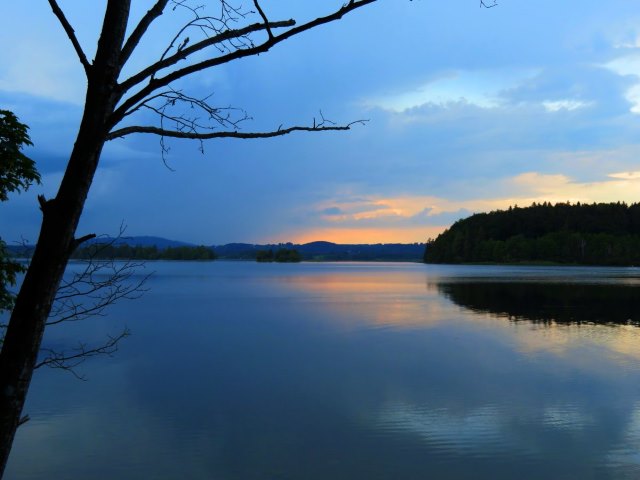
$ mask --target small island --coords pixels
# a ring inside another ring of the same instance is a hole
[[[523,208],[515,206],[508,209],[476,214],[455,223],[435,239],[427,242],[424,255],[424,263],[505,263],[597,265],[631,266],[640,265],[640,204],[610,203],[577,204],[563,203],[551,204],[547,202]]]

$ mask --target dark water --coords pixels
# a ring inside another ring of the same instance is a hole
[[[78,381],[66,372],[44,369],[35,374],[26,411],[32,419],[19,430],[6,478],[19,479],[324,479],[640,479],[640,269],[454,267],[407,264],[293,264],[214,263],[148,263],[146,269],[157,271],[144,298],[116,306],[108,318],[48,331],[46,345],[58,347],[83,339],[99,339],[127,324],[134,332],[114,358],[94,359],[80,368],[89,381]]]

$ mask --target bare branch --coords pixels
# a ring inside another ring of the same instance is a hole
[[[103,243],[93,245],[89,250],[90,256],[81,270],[63,279],[56,294],[47,325],[56,325],[66,322],[81,321],[91,317],[104,316],[104,309],[123,299],[137,299],[147,290],[144,286],[151,274],[139,275],[137,270],[145,264],[131,261],[117,262],[113,259],[99,260],[100,255],[122,236],[125,227],[121,227],[119,235]],[[62,350],[43,348],[40,353],[41,359],[35,368],[46,366],[67,370],[78,378],[85,379],[74,369],[88,358],[99,355],[111,355],[117,351],[119,341],[131,334],[125,327],[117,336],[110,336],[101,344],[90,346],[81,342],[74,348]]]
[[[106,308],[123,299],[138,299],[146,290],[145,285],[151,274],[138,275],[139,269],[145,265],[141,262],[128,261],[118,262],[112,259],[102,260],[97,259],[102,251],[112,245],[119,237],[103,244],[97,244],[91,248],[92,252],[83,269],[67,279],[63,279],[56,295],[49,318],[46,325],[54,325],[71,321],[80,321],[95,316],[103,316]]]
[[[79,343],[77,347],[69,350],[61,351],[45,348],[41,349],[41,354],[45,355],[43,359],[35,365],[35,369],[45,366],[62,369],[71,373],[78,379],[85,380],[85,377],[77,372],[75,368],[89,358],[100,355],[106,355],[111,356],[118,350],[119,342],[131,334],[128,328],[124,328],[122,332],[115,336],[109,336],[106,342],[98,346],[89,347],[84,343]]]
[[[175,54],[165,58],[162,58],[157,62],[151,65],[122,82],[119,87],[120,92],[124,93],[147,78],[152,77],[161,70],[167,68],[208,47],[216,45],[234,39],[244,37],[249,34],[263,30],[268,26],[262,23],[255,23],[239,29],[228,30],[193,44],[189,47],[178,49]],[[286,20],[284,21],[272,22],[268,24],[269,29],[288,27],[295,25],[294,20]],[[134,104],[141,100],[148,94],[157,89],[167,85],[172,82],[168,82],[163,85],[159,85],[132,103]],[[169,45],[163,56],[164,57],[183,30],[183,28]]]
[[[93,234],[88,234],[74,240],[72,244],[72,250],[73,250],[83,243],[96,237],[96,234],[91,233]]]
[[[483,8],[492,8],[496,6],[497,6],[497,0],[493,0],[493,2],[492,4],[488,4],[484,1],[486,0],[480,0],[480,7]]]
[[[250,139],[269,138],[281,136],[289,134],[295,131],[307,131],[311,132],[324,131],[341,131],[350,130],[353,125],[366,123],[369,120],[357,120],[345,125],[329,125],[315,124],[312,126],[293,126],[284,129],[280,128],[274,131],[258,132],[220,131],[207,133],[169,130],[151,126],[134,126],[126,127],[112,132],[107,136],[107,140],[123,137],[135,133],[140,133],[153,134],[165,137],[188,139],[194,139],[205,140],[217,138],[227,138]]]
[[[378,0],[351,0],[333,13],[324,17],[320,17],[296,27],[291,28],[282,34],[271,37],[261,44],[244,49],[239,49],[224,55],[199,62],[174,71],[162,77],[153,79],[146,86],[123,102],[116,110],[110,119],[110,123],[112,127],[119,123],[131,108],[138,104],[158,89],[168,86],[174,81],[199,71],[246,57],[253,56],[266,52],[276,45],[296,35],[324,24],[339,20],[345,15],[366,5],[373,3]],[[121,84],[121,93],[125,91],[141,81],[137,74]],[[183,50],[168,58],[165,61],[188,52],[190,48],[195,48],[198,44]],[[258,30],[265,28],[264,23],[260,23]],[[147,77],[155,72],[150,72],[141,78]],[[229,31],[229,33],[235,34],[239,31]],[[113,134],[108,137],[113,138]]]
[[[169,0],[157,0],[154,6],[149,10],[146,13],[135,28],[131,35],[126,41],[120,56],[120,66],[123,67],[126,63],[144,35],[154,20],[161,16]]]
[[[88,75],[91,68],[91,66],[75,34],[74,30],[68,21],[62,10],[59,6],[56,0],[48,0],[53,12],[56,16],[61,24],[70,40],[87,75]]]
[[[175,107],[182,104],[205,115],[209,121],[214,121],[218,126],[237,129],[240,123],[250,118],[243,109],[235,107],[215,107],[209,104],[209,96],[202,98],[198,98],[187,95],[180,90],[170,89],[161,92],[146,99],[138,105],[131,109],[128,113],[129,116],[136,111],[144,108],[152,111],[160,117],[161,121],[166,120],[170,120],[176,123],[176,129],[181,130],[185,128],[197,127],[203,129],[212,129],[212,127],[199,123],[199,117],[188,117],[183,114],[175,114],[170,111]],[[236,117],[232,114],[240,114]]]
[[[190,40],[188,36],[183,38],[177,49],[175,46],[178,41],[189,29],[193,28],[198,30],[208,39],[232,30],[230,24],[246,18],[246,14],[241,11],[240,8],[234,8],[225,0],[220,0],[220,11],[219,16],[201,15],[199,11],[204,9],[203,5],[193,7],[188,4],[188,0],[171,0],[175,5],[173,9],[180,7],[187,10],[192,13],[193,19],[181,27],[171,40],[161,56],[159,61],[164,61],[170,51],[176,48],[176,54],[181,53],[186,47]],[[245,36],[241,35],[237,39],[233,38],[224,39],[218,43],[214,43],[215,47],[221,52],[229,51],[228,43],[234,48],[240,48],[249,46],[250,42],[248,43],[244,40]],[[155,73],[150,75],[150,79],[154,78]],[[175,56],[178,61],[181,56]]]
[[[269,37],[271,39],[273,38],[273,34],[269,25],[269,22],[267,17],[259,4],[258,0],[252,0],[254,1],[254,5],[256,8],[259,14],[262,18],[264,22],[265,27]]]

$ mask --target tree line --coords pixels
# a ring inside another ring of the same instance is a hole
[[[524,321],[547,324],[596,324],[640,326],[640,298],[637,293],[637,287],[620,283],[603,284],[551,282],[499,281],[444,281],[436,284],[438,291],[456,304],[470,311],[488,313],[503,318],[508,318],[510,322]]]
[[[507,263],[546,262],[591,265],[640,265],[640,204],[610,203],[577,204],[563,203],[551,204],[547,202],[523,208],[515,206],[508,209],[473,215],[457,222],[434,240],[428,240],[423,259],[427,263]]]
[[[73,253],[71,258],[84,260],[95,259],[115,259],[138,260],[214,260],[217,256],[212,248],[204,246],[178,246],[161,249],[155,246],[140,246],[124,244],[97,244],[99,243],[79,248]]]
[[[256,253],[256,262],[270,262],[291,263],[295,263],[300,262],[302,258],[299,252],[294,249],[281,248],[274,252],[272,249],[266,250],[258,250]]]

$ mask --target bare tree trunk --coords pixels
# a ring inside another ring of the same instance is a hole
[[[332,22],[378,0],[350,0],[327,15],[297,25],[294,20],[269,21],[258,0],[252,0],[260,18],[259,22],[232,28],[233,23],[245,18],[223,0],[219,0],[222,10],[221,17],[199,16],[198,9],[186,7],[196,15],[173,39],[161,59],[118,84],[121,70],[154,20],[162,14],[169,0],[156,0],[150,10],[142,17],[125,42],[131,0],[108,0],[95,58],[90,64],[71,26],[56,0],[47,1],[67,34],[87,75],[88,81],[84,112],[78,135],[57,195],[51,201],[39,198],[43,215],[42,225],[33,258],[15,302],[0,354],[0,478],[4,471],[38,355],[47,319],[71,253],[86,237],[75,239],[76,230],[100,157],[105,141],[135,133],[149,133],[164,137],[202,140],[217,138],[267,138],[285,135],[297,131],[324,131],[349,130],[351,126],[365,120],[338,125],[322,117],[310,126],[293,126],[265,132],[239,132],[238,125],[247,115],[234,119],[225,108],[219,109],[208,104],[206,99],[192,98],[171,87],[172,82],[204,70],[269,51],[274,46],[307,31]],[[112,131],[123,119],[144,108],[150,108],[161,117],[161,127],[130,125]],[[193,118],[167,113],[166,107],[176,102],[197,108],[223,131],[201,125]],[[205,29],[205,38],[187,47],[188,37],[176,44],[189,25]],[[203,59],[194,56],[210,47],[215,54]],[[262,41],[255,41],[250,35],[261,32],[267,35]],[[162,121],[175,122],[175,128],[162,128]],[[189,65],[176,66],[193,55]],[[285,28],[284,32],[276,35],[275,30]],[[153,101],[160,101],[160,107],[154,106]],[[185,6],[181,0],[174,5]]]
[[[95,61],[88,73],[88,85],[84,113],[76,141],[57,196],[49,201],[40,198],[43,220],[34,255],[15,302],[0,354],[0,477],[4,470],[22,411],[40,347],[46,322],[70,255],[82,240],[76,240],[75,233],[109,128],[108,122],[118,98],[115,92],[120,68],[119,59],[129,13],[130,0],[109,0],[105,16]]]

